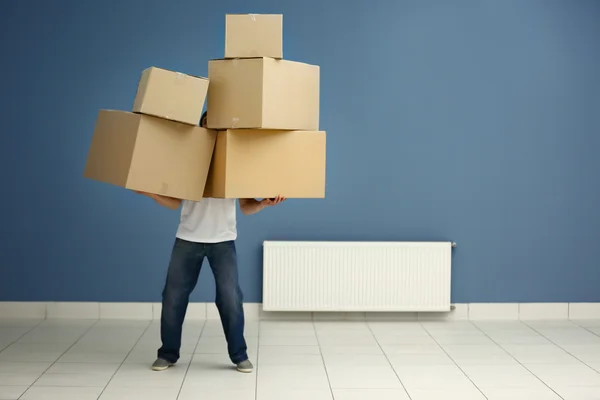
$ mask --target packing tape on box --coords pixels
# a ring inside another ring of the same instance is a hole
[[[177,83],[183,83],[185,79],[185,74],[184,74],[180,72],[176,72],[176,76],[175,81]]]
[[[250,17],[252,21],[256,22],[256,15],[258,14],[249,14]]]
[[[239,123],[239,118],[235,117],[233,118],[232,119],[232,129],[236,129],[237,127],[238,121]]]
[[[239,62],[238,60],[239,60],[238,58],[234,58],[232,61],[232,63],[233,67],[237,67],[237,66]]]

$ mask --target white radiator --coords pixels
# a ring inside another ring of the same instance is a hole
[[[265,241],[263,249],[263,308],[267,311],[337,311],[350,312],[355,311],[372,312],[385,311],[390,312],[413,311],[450,311],[451,268],[452,242],[339,242]]]

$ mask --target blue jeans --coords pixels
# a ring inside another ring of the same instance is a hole
[[[183,324],[189,301],[189,297],[196,285],[204,258],[207,257],[216,281],[216,302],[228,346],[229,357],[234,364],[247,360],[247,347],[244,337],[244,326],[243,297],[238,281],[237,259],[235,243],[231,241],[216,243],[198,243],[190,242],[177,238],[174,245],[162,297],[161,332],[162,347],[158,351],[158,357],[168,361],[174,364],[180,357],[180,352]]]

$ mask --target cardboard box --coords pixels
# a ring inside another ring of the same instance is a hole
[[[226,14],[226,21],[225,44],[225,58],[243,58],[268,57],[280,59],[283,58],[283,15],[267,14]]]
[[[145,115],[113,110],[101,110],[98,115],[84,173],[84,177],[129,189],[164,195],[181,199],[198,201],[202,198],[216,139],[216,132],[193,126]]]
[[[207,108],[208,114],[207,124],[209,129],[237,129],[242,128],[288,130],[319,130],[319,98],[320,70],[318,66],[297,62],[267,58],[257,58],[255,59],[220,60],[209,60],[209,78],[211,83],[208,92]]]
[[[150,67],[142,72],[133,106],[133,112],[140,113],[198,126],[203,110],[209,84],[208,79],[184,74],[154,67]]]
[[[217,141],[206,186],[205,197],[228,198],[270,198],[280,195],[290,198],[325,198],[326,157],[326,133],[322,131],[280,131],[258,130],[228,130],[218,132]]]

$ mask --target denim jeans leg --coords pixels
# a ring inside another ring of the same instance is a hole
[[[240,362],[248,359],[247,350],[247,345],[244,336],[244,324],[243,297],[242,292],[239,286],[238,278],[237,255],[234,241],[223,242],[207,245],[207,256],[215,278],[216,286],[216,305],[218,309],[227,342],[229,356],[232,362],[236,364]]]
[[[176,239],[172,252],[166,280],[162,295],[161,334],[162,347],[158,351],[158,357],[174,363],[180,358],[180,352],[183,324],[189,301],[189,296],[195,287],[197,282],[204,257],[204,246],[199,243],[194,243]]]

